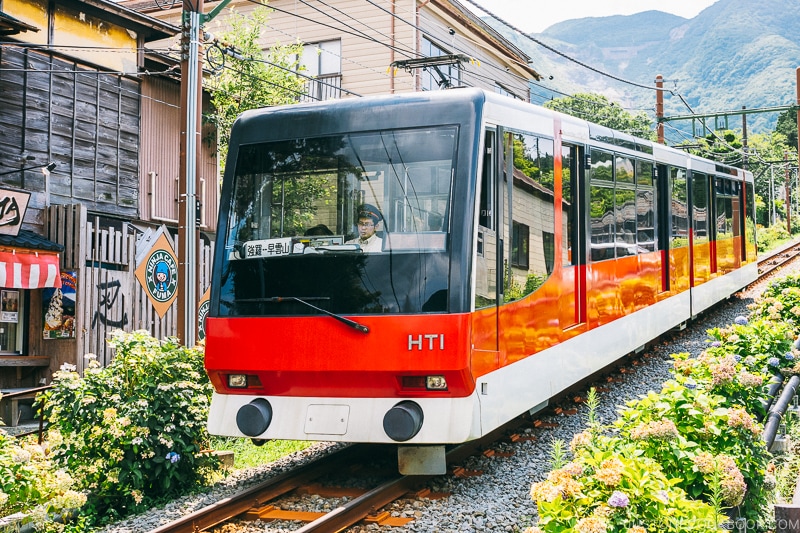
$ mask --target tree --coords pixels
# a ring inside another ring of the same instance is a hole
[[[788,146],[797,147],[798,138],[797,113],[795,110],[787,110],[779,115],[774,132],[783,134],[786,137]]]
[[[265,52],[259,43],[262,30],[266,25],[270,10],[264,6],[260,6],[245,16],[232,10],[226,20],[230,29],[219,34],[220,45],[209,51],[209,64],[216,69],[216,75],[206,84],[211,93],[211,101],[215,109],[214,114],[206,118],[216,125],[218,136],[218,157],[223,168],[227,154],[231,127],[238,116],[246,110],[270,106],[295,103],[304,92],[304,80],[297,76],[298,60],[303,47],[299,44],[289,45],[275,45]]]
[[[727,130],[718,130],[709,133],[705,136],[696,138],[694,142],[688,141],[682,144],[687,144],[691,146],[689,152],[695,155],[737,167],[741,168],[743,163],[743,145],[742,136],[739,131]]]
[[[656,135],[651,126],[652,122],[644,112],[632,114],[625,110],[618,104],[613,103],[603,95],[587,93],[579,93],[574,95],[551,100],[544,104],[547,108],[564,113],[645,139],[656,140]]]

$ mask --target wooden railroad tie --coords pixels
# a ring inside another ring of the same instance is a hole
[[[512,442],[515,442],[534,441],[538,438],[536,436],[528,434],[524,435],[517,434],[513,434],[509,437]]]
[[[303,511],[283,510],[272,505],[268,505],[263,507],[249,511],[243,515],[243,519],[248,520],[262,520],[267,521],[278,520],[311,522],[327,514],[324,512],[313,512]]]
[[[512,457],[515,453],[512,451],[504,452],[496,450],[490,449],[486,449],[481,453],[486,457],[501,457],[505,458]]]
[[[354,487],[347,487],[325,486],[318,484],[308,484],[295,489],[296,493],[305,495],[312,494],[327,498],[358,497],[366,493],[365,489]]]
[[[411,492],[406,495],[406,497],[416,499],[422,499],[435,500],[447,498],[451,495],[451,492],[433,492],[428,488],[424,488],[413,492]]]
[[[560,407],[556,407],[555,410],[556,414],[570,415],[574,415],[578,412],[576,408],[564,409]]]
[[[392,517],[389,512],[384,511],[374,515],[367,516],[364,520],[364,522],[377,524],[383,526],[401,527],[414,520],[413,518],[399,517]]]
[[[456,477],[463,478],[481,476],[484,472],[481,470],[470,470],[460,466],[453,469],[452,474]]]

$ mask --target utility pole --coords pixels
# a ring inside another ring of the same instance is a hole
[[[178,250],[178,269],[179,285],[177,334],[186,347],[193,347],[197,339],[197,308],[198,300],[197,251],[199,247],[198,215],[200,207],[197,195],[199,178],[197,171],[197,161],[200,150],[200,131],[202,82],[199,50],[202,12],[204,0],[183,0],[181,44],[181,135],[180,156]]]
[[[770,198],[771,208],[770,213],[771,215],[770,226],[774,225],[776,221],[775,191],[774,184],[774,165],[770,162]]]
[[[203,24],[211,20],[229,4],[232,0],[222,0],[209,14],[203,14],[204,0],[183,0],[181,44],[181,122],[180,169],[179,184],[178,269],[179,285],[177,334],[186,347],[193,347],[197,341],[199,286],[197,272],[200,237],[199,232],[200,213],[202,208],[197,194],[200,180],[197,170],[197,162],[201,149],[201,136],[202,66],[200,58],[200,41]]]
[[[786,221],[787,231],[791,236],[791,192],[789,174],[788,155],[788,151],[784,151],[785,173],[785,190],[786,198],[785,202],[786,210]]]
[[[663,76],[659,74],[656,77],[656,109],[655,107],[657,123],[657,141],[661,144],[665,144],[663,119],[664,115],[663,92]]]
[[[798,130],[798,173],[800,173],[800,66],[796,70],[796,103],[798,107],[796,116],[797,120]],[[788,233],[791,235],[791,232]]]
[[[748,165],[748,145],[747,124],[747,120],[746,118],[747,114],[743,111],[742,118],[742,124],[743,134],[742,138],[743,148],[743,169],[747,171]],[[742,111],[746,110],[746,106],[742,106]]]

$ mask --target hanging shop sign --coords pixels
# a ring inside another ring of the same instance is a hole
[[[76,338],[75,325],[76,313],[77,271],[60,271],[61,287],[42,289],[44,314],[43,339],[59,339]]]
[[[166,235],[162,233],[144,257],[137,268],[135,274],[142,287],[143,287],[159,317],[163,317],[176,298],[178,285],[178,274],[177,259]]]
[[[4,234],[17,236],[21,228],[30,197],[30,192],[18,191],[0,188],[0,234]]]
[[[210,305],[210,286],[204,293],[199,302],[198,309],[198,340],[200,341],[204,340],[206,333],[205,329],[206,323],[206,319]]]
[[[19,304],[19,291],[13,290],[2,290],[0,293],[0,322],[7,322],[16,323],[18,322]]]

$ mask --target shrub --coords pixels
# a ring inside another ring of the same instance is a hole
[[[772,249],[780,243],[789,240],[791,237],[786,229],[786,225],[784,221],[780,221],[775,224],[766,228],[760,227],[756,234],[758,252],[764,252]]]
[[[73,480],[65,471],[54,468],[49,459],[44,448],[29,439],[18,441],[0,433],[0,516],[6,516],[16,513],[23,513],[28,515],[21,523],[33,522],[38,530],[47,529],[52,514],[74,510],[83,506],[87,497],[73,488]]]
[[[712,474],[719,473],[724,488],[731,489],[742,480],[738,491],[731,490],[721,499],[727,507],[741,506],[742,515],[755,521],[759,518],[764,503],[769,495],[764,483],[764,476],[771,457],[761,437],[763,429],[742,406],[725,406],[726,398],[699,388],[688,388],[675,381],[668,381],[659,395],[653,392],[642,398],[629,403],[615,423],[621,437],[631,441],[646,456],[658,462],[668,477],[679,479],[677,485],[686,491],[689,496],[710,501],[714,494]],[[747,500],[742,501],[747,489]]]
[[[708,504],[688,498],[685,492],[676,486],[676,480],[670,480],[654,460],[644,457],[631,443],[619,438],[596,435],[586,431],[572,445],[575,456],[573,461],[550,473],[546,480],[532,485],[531,496],[537,503],[539,518],[538,527],[530,528],[527,532],[562,532],[587,533],[613,531],[643,533],[647,531],[672,532],[717,532],[726,518]]]
[[[779,321],[791,326],[796,336],[799,332],[800,310],[800,276],[792,275],[772,281],[753,308],[752,316],[767,318],[775,322]]]
[[[174,337],[159,342],[144,331],[129,333],[115,330],[109,342],[116,350],[114,360],[104,369],[91,357],[83,378],[70,367],[54,374],[53,388],[44,395],[44,412],[50,423],[48,435],[54,461],[68,470],[88,493],[87,511],[90,516],[111,520],[181,494],[203,481],[207,472],[208,459],[199,452],[209,443],[205,427],[211,388],[203,367],[203,349],[182,347]]]

